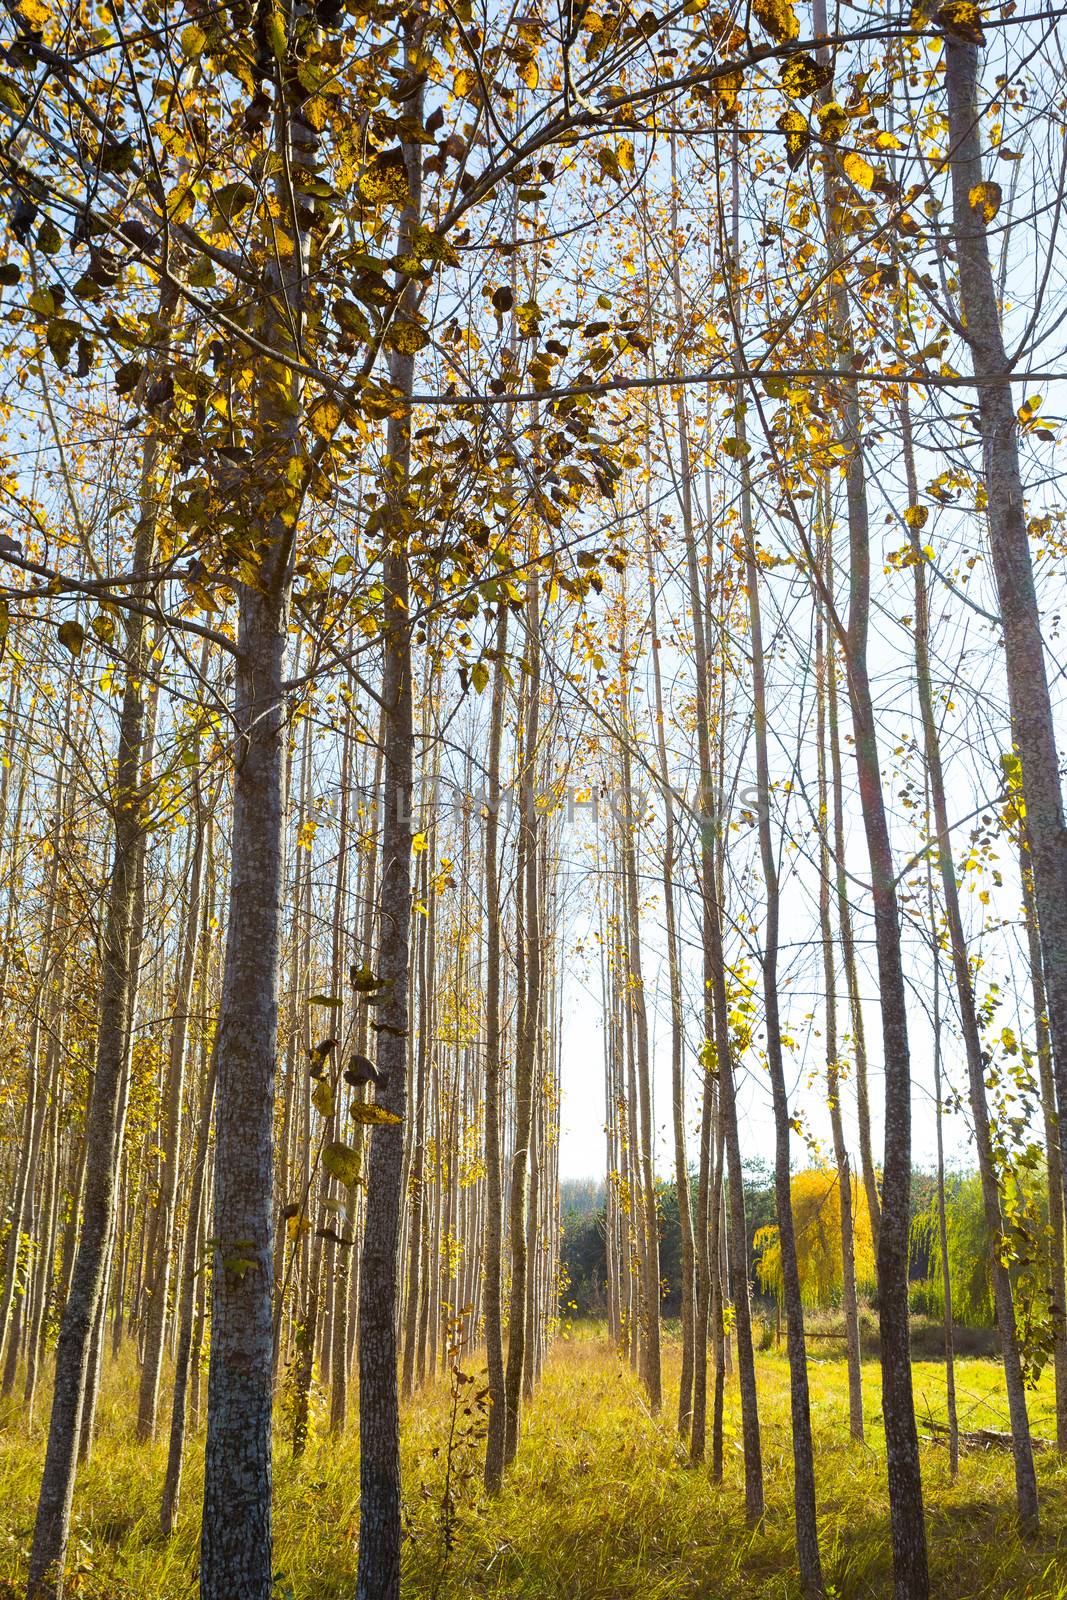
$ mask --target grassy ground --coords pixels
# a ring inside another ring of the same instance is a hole
[[[676,1444],[670,1411],[653,1420],[628,1369],[590,1332],[559,1341],[529,1416],[519,1458],[502,1497],[490,1505],[479,1492],[473,1457],[480,1446],[459,1444],[450,1457],[457,1485],[453,1548],[447,1553],[441,1502],[448,1460],[449,1386],[441,1382],[405,1414],[406,1596],[423,1600],[783,1600],[794,1596],[787,1375],[784,1357],[771,1353],[759,1357],[768,1516],[755,1536],[743,1528],[736,1385],[730,1386],[727,1481],[713,1488],[705,1470],[689,1470]],[[186,1600],[195,1595],[201,1441],[190,1452],[181,1525],[169,1542],[158,1533],[158,1497],[164,1463],[164,1447],[132,1443],[133,1371],[120,1365],[106,1377],[99,1443],[78,1487],[69,1592],[99,1600]],[[1011,1459],[1002,1453],[967,1452],[956,1484],[950,1484],[944,1448],[926,1443],[924,1465],[934,1595],[940,1600],[1067,1600],[1067,1471],[1050,1451],[1039,1455],[1044,1529],[1026,1542],[1013,1526]],[[869,1362],[863,1369],[869,1444],[849,1443],[844,1365],[828,1356],[811,1362],[822,1549],[830,1593],[842,1600],[891,1595],[878,1368]],[[350,1600],[354,1588],[359,1454],[354,1431],[341,1442],[318,1436],[296,1465],[278,1440],[275,1525],[279,1600]],[[41,1407],[31,1430],[15,1409],[0,1415],[0,1597],[20,1595],[43,1448]],[[1002,1387],[993,1362],[962,1362],[958,1379],[963,1427],[1005,1427]],[[914,1369],[919,1417],[944,1417],[944,1377],[935,1362]],[[1046,1375],[1032,1400],[1035,1433],[1052,1435],[1051,1382]],[[676,1378],[677,1349],[667,1346],[667,1377]]]

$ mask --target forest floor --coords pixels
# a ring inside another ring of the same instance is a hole
[[[668,1403],[660,1419],[650,1417],[633,1375],[601,1339],[582,1329],[558,1340],[529,1413],[519,1457],[502,1495],[490,1504],[479,1489],[480,1442],[465,1439],[469,1418],[457,1416],[458,1446],[447,1449],[451,1412],[448,1380],[442,1378],[405,1411],[403,1437],[407,1520],[405,1595],[414,1600],[791,1600],[794,1595],[787,1368],[783,1353],[761,1354],[759,1375],[768,1512],[764,1528],[753,1536],[744,1528],[736,1382],[728,1388],[727,1464],[724,1485],[712,1487],[706,1468],[689,1469],[675,1439],[671,1387],[677,1376],[677,1345],[665,1343]],[[96,1600],[187,1600],[195,1594],[202,1441],[191,1442],[179,1528],[168,1542],[158,1532],[158,1505],[166,1445],[132,1443],[136,1389],[132,1367],[120,1361],[106,1376],[95,1455],[77,1484],[68,1594]],[[1067,1469],[1050,1450],[1039,1454],[1043,1531],[1025,1541],[1014,1526],[1011,1459],[1002,1451],[966,1451],[956,1484],[950,1482],[945,1447],[924,1441],[923,1458],[934,1596],[939,1600],[1067,1600]],[[864,1363],[867,1445],[852,1444],[848,1438],[846,1373],[841,1358],[816,1355],[810,1366],[822,1546],[828,1593],[837,1600],[888,1599],[891,1589],[878,1364]],[[275,1469],[275,1527],[278,1600],[352,1600],[356,1566],[358,1447],[355,1425],[341,1441],[317,1432],[300,1462],[291,1460],[280,1416]],[[0,1597],[21,1597],[47,1418],[40,1402],[31,1427],[15,1407],[0,1411]],[[994,1362],[968,1359],[958,1371],[960,1420],[965,1429],[1006,1427],[1002,1386]],[[944,1417],[944,1369],[925,1361],[914,1368],[919,1419]],[[1035,1435],[1053,1435],[1051,1374],[1046,1373],[1030,1399]],[[442,1510],[448,1465],[456,1492],[453,1518]]]

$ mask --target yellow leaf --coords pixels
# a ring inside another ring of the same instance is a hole
[[[413,836],[412,843],[412,851],[417,854],[424,853],[428,848],[428,842],[424,831]]]
[[[821,136],[829,142],[837,142],[848,127],[849,119],[843,108],[835,101],[831,101],[818,108],[817,112]]]
[[[873,167],[863,156],[856,152],[850,152],[842,159],[842,165],[845,172],[854,183],[865,190],[870,190],[874,184],[875,172]]]
[[[314,1107],[326,1120],[333,1115],[335,1104],[334,1094],[332,1084],[328,1078],[321,1078],[316,1081],[311,1096]]]
[[[57,631],[60,642],[76,657],[80,654],[85,638],[84,630],[76,620],[69,620],[61,623]]]
[[[928,508],[917,505],[910,505],[905,512],[905,522],[908,527],[915,530],[919,530],[923,528],[928,520],[929,513]]]
[[[472,95],[478,89],[478,74],[471,69],[461,69],[456,75],[453,84],[453,93],[455,97],[461,99]]]
[[[984,181],[970,188],[968,197],[971,208],[978,213],[987,225],[994,219],[1001,205],[1002,195],[1001,185],[993,181]]]
[[[361,1161],[359,1152],[338,1141],[326,1145],[322,1153],[322,1164],[326,1171],[349,1189],[360,1181]]]
[[[539,70],[536,60],[531,59],[518,67],[518,75],[527,88],[531,91],[537,88],[539,80]]]
[[[799,23],[790,0],[753,0],[753,11],[765,31],[774,39],[781,42],[799,37]]]
[[[273,7],[266,19],[266,32],[267,40],[276,59],[280,64],[284,64],[286,58],[287,48],[286,30],[283,16],[279,10]]]
[[[315,408],[310,417],[311,427],[318,437],[324,440],[332,439],[340,425],[342,413],[339,406],[331,400],[323,400]]]
[[[818,63],[810,56],[802,53],[792,57],[780,67],[781,85],[784,92],[790,99],[806,98],[816,93],[830,75],[829,70]]]
[[[811,141],[811,135],[806,117],[799,111],[791,109],[783,113],[777,120],[777,126],[785,135],[787,158],[790,170],[796,170],[803,158],[804,153]]]
[[[633,143],[628,139],[621,139],[617,146],[616,153],[619,166],[624,173],[631,174],[635,172],[635,155]]]
[[[383,341],[386,347],[403,354],[414,355],[429,342],[429,335],[417,322],[402,316],[391,323],[385,333]]]
[[[37,0],[21,0],[17,9],[34,30],[41,31],[50,19],[51,13],[49,7]]]
[[[978,6],[970,0],[949,0],[936,12],[936,20],[947,33],[961,40],[981,46],[985,44],[985,38],[981,25],[981,13]]]
[[[357,1123],[369,1125],[400,1124],[403,1120],[401,1116],[390,1111],[386,1108],[373,1102],[354,1101],[349,1110],[349,1116]]]
[[[180,225],[186,222],[193,213],[194,205],[194,198],[191,187],[187,182],[182,182],[167,195],[166,206],[168,218],[172,223]]]
[[[904,144],[896,135],[884,129],[876,135],[875,143],[878,148],[890,150],[900,150],[904,148]]]
[[[184,55],[193,60],[200,55],[204,49],[207,41],[206,33],[198,25],[192,24],[184,28],[181,34],[181,46]]]

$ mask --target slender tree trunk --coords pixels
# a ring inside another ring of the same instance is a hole
[[[843,275],[838,269],[841,245],[830,227],[829,337],[839,370],[840,430],[846,453],[845,477],[849,536],[849,611],[842,638],[853,727],[861,808],[870,863],[885,1075],[885,1120],[881,1210],[877,1220],[878,1290],[884,1418],[896,1600],[927,1600],[929,1584],[922,1486],[911,1374],[908,1291],[911,1172],[911,1082],[906,993],[893,856],[881,779],[876,725],[868,671],[870,591],[870,538],[860,403],[848,296]],[[827,164],[824,195],[827,217],[832,215],[840,180],[834,166]],[[826,35],[826,5],[817,0],[812,17],[816,35]],[[861,1142],[869,1200],[874,1186]],[[829,586],[822,582],[823,600],[830,607]],[[838,880],[844,868],[839,843]],[[820,49],[820,59],[829,61],[829,51]]]
[[[741,516],[745,547],[752,661],[754,725],[757,774],[758,835],[766,901],[762,964],[765,1025],[775,1127],[775,1189],[789,1362],[797,1558],[802,1587],[807,1594],[820,1595],[823,1590],[817,1523],[811,1419],[801,1287],[791,1198],[790,1123],[778,1004],[778,960],[780,917],[779,881],[771,830],[771,792],[767,729],[767,697],[757,554],[752,524],[751,490],[744,448],[741,461]],[[738,403],[738,440],[747,447],[743,406]],[[736,197],[736,146],[734,172]]]
[[[163,1153],[163,1178],[154,1213],[155,1261],[150,1264],[144,1358],[140,1383],[137,1435],[141,1441],[154,1437],[158,1410],[160,1377],[165,1339],[180,1162],[182,1107],[185,1083],[185,1056],[200,917],[200,896],[204,851],[204,826],[200,798],[197,792],[185,925],[182,936],[168,1051],[167,1098]]]
[[[302,385],[287,366],[261,358],[256,420],[259,440],[251,489],[264,517],[252,577],[238,584],[239,615],[234,703],[235,749],[230,883],[225,962],[216,1039],[217,1068],[211,1332],[200,1579],[202,1600],[268,1600],[273,1585],[271,1412],[273,1399],[274,1119],[283,851],[285,755],[283,665],[287,641],[295,527],[303,497],[288,474],[301,459]],[[310,220],[316,207],[304,184],[312,182],[318,139],[304,112],[307,97],[294,62],[286,58],[275,116],[274,145],[279,173],[272,227],[284,231],[284,250],[276,245],[260,311],[259,336],[283,357],[299,349],[303,336],[304,294],[312,275]]]
[[[426,1028],[422,1025],[414,1042],[415,1068],[411,1111],[412,1125],[409,1173],[405,1188],[408,1199],[407,1283],[403,1367],[403,1396],[409,1398],[415,1386],[420,1314],[424,1292],[428,1286],[428,1273],[424,1271],[423,1256],[427,1241],[427,1209],[426,1140],[429,1037]],[[414,966],[418,983],[421,1015],[428,987],[426,969],[427,919],[421,918],[419,922],[415,939]],[[418,870],[423,884],[415,891],[425,903],[429,868],[428,850],[421,858]]]
[[[214,1259],[201,1577],[203,1600],[267,1600],[271,1590],[271,1425],[273,1346],[273,1123],[282,852],[283,660],[286,638],[286,580],[281,570],[267,570],[262,591],[243,584],[235,708],[239,745],[234,782],[231,878],[225,964],[217,1034],[217,1100],[215,1166]],[[284,566],[284,534],[276,534],[275,555]]]
[[[521,1392],[525,1347],[525,1312],[528,1269],[527,1242],[528,1186],[533,1110],[533,1083],[537,1046],[541,968],[538,851],[540,832],[535,793],[538,764],[540,693],[540,586],[535,572],[527,576],[525,718],[520,784],[519,815],[521,865],[516,892],[524,898],[522,964],[518,974],[521,1004],[517,1025],[515,1079],[515,1131],[511,1170],[510,1216],[511,1268],[507,1359],[505,1371],[505,1465],[513,1461],[519,1443]]]
[[[944,1305],[944,1340],[946,1375],[946,1396],[950,1475],[954,1482],[958,1474],[959,1460],[959,1435],[955,1377],[953,1303],[948,1240],[943,1128],[944,1101],[943,1096],[942,1039],[940,988],[940,970],[931,867],[927,860],[927,882],[929,917],[934,957],[933,984],[933,1026],[935,1103],[937,1158],[936,1174],[939,1253]]]
[[[59,1332],[49,1433],[29,1563],[28,1600],[59,1600],[64,1588],[64,1568],[90,1349],[104,1282],[107,1252],[114,1219],[115,1179],[121,1142],[119,1115],[129,1033],[131,994],[131,952],[137,888],[145,841],[141,771],[146,725],[144,666],[147,643],[146,619],[138,613],[126,612],[124,654],[126,679],[120,715],[115,776],[111,800],[114,834],[102,946],[102,965],[95,1065],[86,1130],[86,1161],[81,1231]],[[135,542],[133,571],[144,572],[151,562],[155,538],[159,460],[158,435],[152,431],[146,441],[142,469],[141,511]]]
[[[824,622],[821,606],[816,616],[817,740],[819,819],[819,909],[824,981],[827,1096],[831,1121],[840,1204],[840,1222],[842,1261],[842,1307],[845,1324],[849,1396],[850,1436],[860,1442],[864,1437],[861,1357],[855,1260],[855,1231],[853,1184],[841,1106],[841,1088],[837,1023],[837,991],[831,911],[831,854],[829,842],[828,793],[826,746],[827,673],[832,667],[827,656]]]
[[[910,1358],[908,1284],[911,1168],[911,1082],[906,997],[895,873],[883,792],[874,712],[867,667],[870,581],[869,531],[857,385],[847,378],[843,382],[844,437],[849,453],[846,480],[850,542],[850,605],[847,632],[846,660],[863,820],[870,862],[885,1069],[885,1136],[878,1255],[879,1310],[883,1396],[896,1600],[926,1600],[929,1590],[924,1513]],[[847,325],[839,307],[836,318],[844,371],[851,371]]]
[[[55,780],[55,822],[50,863],[46,881],[44,922],[41,934],[39,979],[34,997],[26,1055],[26,1092],[22,1131],[10,1216],[0,1317],[0,1355],[6,1352],[5,1373],[10,1362],[12,1348],[17,1360],[20,1304],[15,1301],[23,1264],[22,1249],[44,1118],[45,1083],[40,1060],[42,1017],[53,987],[54,933],[58,905],[63,815],[70,787],[59,768]]]
[[[398,1372],[398,1252],[404,1160],[404,1133],[400,1125],[376,1127],[371,1136],[366,1218],[359,1298],[360,1456],[360,1531],[356,1600],[398,1600],[400,1589],[401,1529]],[[395,487],[394,541],[384,557],[385,623],[383,632],[384,772],[385,805],[379,910],[379,977],[384,985],[378,1013],[378,1068],[388,1081],[377,1089],[377,1102],[401,1118],[407,1112],[407,1040],[411,1021],[408,1000],[409,939],[411,908],[411,817],[413,770],[412,670],[406,529],[411,451],[411,414],[389,419],[388,450]],[[422,146],[407,143],[403,148],[411,201],[402,214],[398,244],[401,255],[420,216]],[[412,394],[414,357],[397,353],[391,357],[391,382],[402,394]],[[408,22],[405,32],[405,63],[409,70],[418,47],[416,24]],[[409,101],[411,117],[422,123],[422,88]],[[411,299],[415,286],[409,285],[404,298]]]
[[[1025,501],[1019,459],[1016,414],[988,245],[978,89],[978,48],[946,29],[945,59],[954,231],[964,330],[978,387],[978,401],[991,554],[999,601],[1014,741],[1019,754],[1040,941],[1059,1118],[1061,1168],[1067,1172],[1067,840],[1058,754],[1029,542]]]
[[[684,1024],[674,880],[676,853],[675,807],[667,753],[655,574],[649,528],[650,509],[646,502],[645,548],[648,577],[657,749],[665,813],[665,827],[661,869],[670,996],[672,1111],[675,1159],[675,1180],[681,1241],[681,1316],[682,1354],[678,1408],[678,1432],[683,1441],[690,1438],[693,1407],[695,1309],[695,1253],[691,1190],[685,1137]]]
[[[970,960],[963,925],[951,838],[947,801],[934,702],[929,650],[929,600],[919,530],[912,524],[911,535],[916,606],[915,629],[917,687],[923,728],[925,757],[936,832],[938,862],[968,1074],[969,1094],[985,1220],[992,1244],[991,1271],[1012,1438],[1018,1514],[1024,1526],[1036,1528],[1039,1514],[1037,1485],[1015,1315],[1014,1294],[1002,1246],[1005,1230],[985,1086],[985,1069]],[[917,504],[917,486],[912,447],[910,415],[906,400],[900,412],[910,504]],[[936,925],[932,923],[937,961]]]
[[[351,1217],[349,1225],[339,1236],[345,1243],[334,1243],[333,1310],[330,1347],[330,1433],[338,1435],[344,1432],[348,1418],[349,1374],[348,1346],[349,1280],[356,1241]],[[346,969],[345,955],[348,936],[350,805],[354,738],[352,705],[350,700],[345,711],[342,746],[337,875],[333,908],[331,993],[336,997],[343,995]],[[340,1134],[340,1105],[335,1110],[335,1136]]]
[[[688,527],[685,539],[695,662],[699,770],[700,880],[702,924],[705,1041],[703,1055],[704,1072],[713,1078],[729,1180],[731,1273],[733,1277],[740,1377],[747,1523],[754,1527],[761,1521],[764,1510],[762,1456],[749,1305],[747,1248],[742,1171],[730,1045],[720,897],[716,852],[720,803],[713,775],[710,739],[709,610],[706,615],[699,570],[695,528]],[[725,1381],[725,1343],[721,1326],[723,1298],[720,1292],[716,1306],[714,1262],[717,1258],[721,1202],[709,1174],[709,1209],[698,1203],[698,1212],[709,1219],[707,1254],[709,1267],[703,1279],[702,1307],[698,1304],[698,1320],[707,1314],[717,1349],[724,1358],[716,1370],[716,1423],[719,1416],[719,1383]],[[693,1454],[696,1459],[703,1453],[703,1406],[694,1406]],[[702,1176],[705,1150],[710,1154],[710,1109],[706,1084],[702,1144]],[[698,1337],[697,1378],[701,1383],[701,1343]],[[722,1166],[717,1180],[721,1191]]]
[[[844,792],[837,690],[837,661],[833,632],[827,632],[827,712],[830,755],[833,822],[834,888],[849,1011],[850,1029],[855,1067],[857,1115],[861,1171],[875,1251],[879,1243],[881,1208],[878,1181],[874,1163],[870,1116],[866,1039],[846,867],[844,811]],[[828,545],[826,567],[828,595],[832,598],[832,559]]]
[[[173,1533],[179,1508],[184,1448],[187,1423],[187,1403],[192,1354],[196,1290],[201,1271],[205,1181],[217,1075],[216,1055],[213,1050],[203,1095],[186,1220],[185,1270],[179,1292],[178,1335],[167,1464],[160,1509],[160,1528],[166,1538]]]
[[[1067,1307],[1065,1303],[1065,1220],[1063,1166],[1061,1158],[1051,1044],[1047,1020],[1046,999],[1032,878],[1032,857],[1022,835],[1019,841],[1020,873],[1026,924],[1030,979],[1035,1027],[1035,1043],[1041,1090],[1047,1169],[1050,1241],[1049,1273],[1056,1400],[1056,1450],[1061,1456],[1067,1454]],[[1025,822],[1020,818],[1020,833],[1024,834]]]
[[[641,956],[641,931],[638,887],[637,832],[641,820],[634,812],[630,751],[627,676],[628,664],[624,659],[621,676],[622,724],[620,751],[625,813],[621,828],[621,858],[627,929],[626,974],[633,1035],[636,1088],[635,1118],[638,1129],[637,1157],[640,1177],[639,1226],[642,1311],[641,1350],[642,1375],[653,1416],[659,1412],[662,1400],[660,1320],[659,1223],[652,1148],[652,1111],[647,1012]]]
[[[497,614],[488,760],[488,790],[485,813],[484,854],[486,912],[485,1160],[486,1164],[486,1211],[484,1241],[484,1313],[490,1411],[488,1419],[484,1476],[486,1488],[494,1494],[501,1486],[504,1463],[506,1403],[502,1325],[502,1282],[503,1186],[501,1136],[501,909],[499,870],[499,822],[501,749],[503,728],[508,617],[507,607],[501,603]]]

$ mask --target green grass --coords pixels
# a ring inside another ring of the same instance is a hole
[[[405,1595],[418,1600],[783,1600],[794,1595],[787,1369],[783,1356],[770,1352],[758,1360],[768,1518],[755,1535],[744,1530],[736,1384],[729,1387],[726,1478],[721,1487],[711,1485],[706,1469],[689,1469],[675,1439],[672,1414],[678,1347],[667,1341],[668,1405],[660,1419],[650,1417],[633,1374],[591,1330],[558,1340],[527,1421],[518,1460],[499,1499],[486,1501],[475,1473],[463,1480],[462,1466],[481,1446],[459,1447],[460,1489],[454,1549],[445,1557],[441,1513],[449,1407],[447,1382],[437,1382],[405,1414],[403,1427],[406,1519]],[[68,1592],[96,1600],[174,1600],[195,1595],[202,1439],[191,1442],[179,1529],[169,1542],[157,1532],[164,1445],[138,1446],[132,1440],[133,1370],[125,1361],[107,1373],[98,1445],[77,1489]],[[1014,1525],[1011,1458],[1003,1452],[965,1452],[956,1484],[950,1482],[945,1448],[924,1442],[923,1457],[934,1596],[941,1600],[1067,1600],[1067,1469],[1051,1451],[1039,1454],[1043,1531],[1025,1540]],[[810,1363],[822,1548],[829,1590],[841,1600],[891,1594],[878,1365],[863,1367],[868,1444],[849,1442],[844,1363],[828,1355]],[[277,1594],[301,1600],[350,1600],[355,1586],[359,1449],[354,1428],[341,1442],[316,1434],[302,1462],[294,1463],[279,1436],[274,1473]],[[31,1426],[16,1408],[0,1414],[0,1595],[20,1595],[43,1448],[43,1406]],[[960,1422],[969,1428],[1005,1426],[1002,1384],[995,1363],[975,1359],[959,1364]],[[944,1374],[935,1362],[914,1367],[918,1415],[944,1418]],[[1051,1377],[1046,1373],[1031,1400],[1035,1434],[1053,1434]]]

